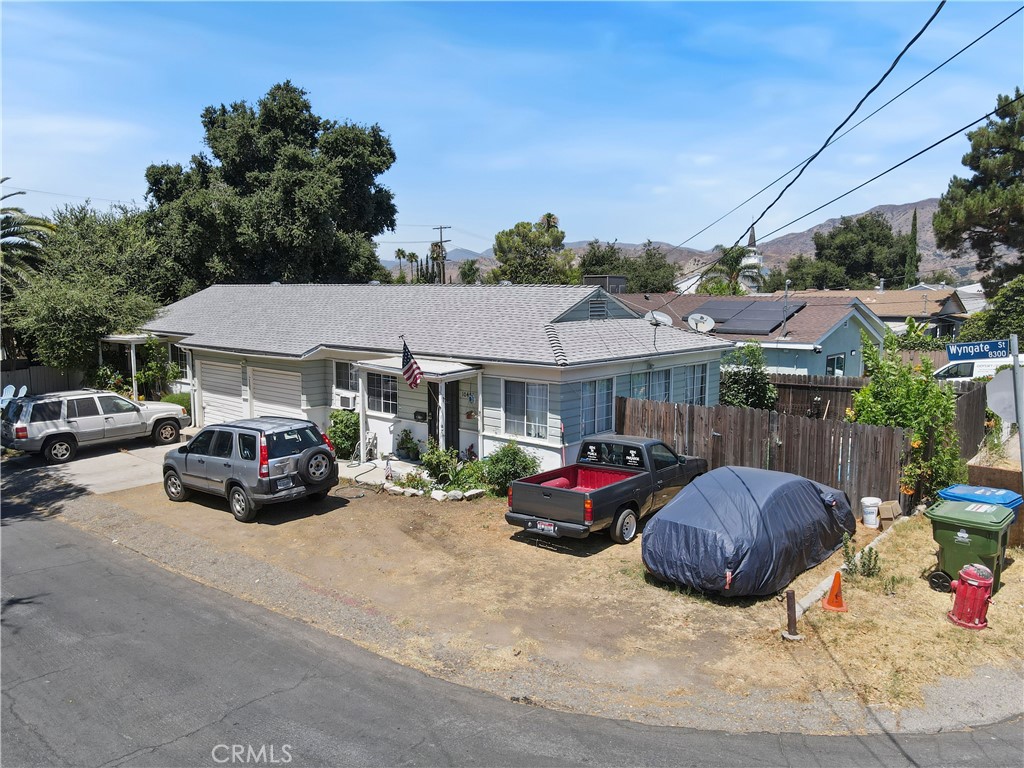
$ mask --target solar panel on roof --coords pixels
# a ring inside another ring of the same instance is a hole
[[[732,301],[720,299],[712,299],[699,306],[693,311],[710,316],[718,323],[724,322],[735,316],[756,302],[749,301]]]
[[[771,302],[754,302],[748,305],[740,312],[718,326],[717,330],[722,333],[762,335],[768,334],[805,306],[807,302],[786,303],[779,301]]]

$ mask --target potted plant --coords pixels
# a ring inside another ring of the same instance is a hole
[[[413,436],[410,429],[406,428],[400,431],[396,446],[397,453],[400,459],[406,459],[415,461],[419,459],[420,451],[419,444]]]

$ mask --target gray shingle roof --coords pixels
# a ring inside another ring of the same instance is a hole
[[[721,342],[691,332],[662,327],[657,330],[656,347],[654,328],[643,319],[552,322],[593,295],[608,296],[594,286],[338,285],[216,285],[168,306],[144,330],[167,335],[188,337],[183,343],[192,347],[302,358],[321,347],[389,352],[400,351],[402,333],[415,355],[468,360],[495,360],[546,365],[568,365],[721,347]]]

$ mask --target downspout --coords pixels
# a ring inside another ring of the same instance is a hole
[[[367,390],[366,379],[367,375],[366,371],[361,369],[359,372],[359,394],[360,432],[358,444],[360,455],[360,463],[366,463],[367,459],[366,440],[366,436],[368,431],[366,410]]]

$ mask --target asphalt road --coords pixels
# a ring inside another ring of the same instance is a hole
[[[795,734],[747,734],[655,727],[556,712],[505,700],[433,679],[379,658],[351,644],[166,571],[134,553],[53,519],[44,520],[8,504],[2,511],[2,761],[4,766],[213,766],[222,765],[365,766],[434,765],[533,766],[579,765],[752,766],[1021,766],[1024,743],[1020,720],[963,732],[922,735],[811,737]]]

